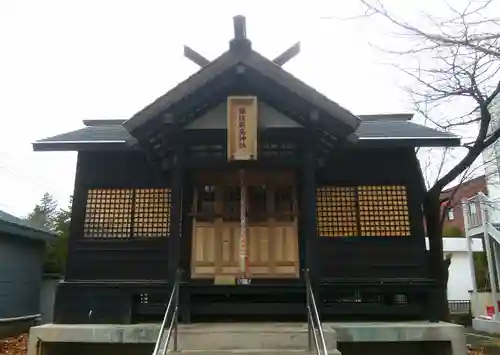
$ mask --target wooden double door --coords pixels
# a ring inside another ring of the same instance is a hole
[[[243,276],[240,262],[241,242],[241,207],[242,189],[245,189],[244,207],[246,224],[245,229],[245,247],[247,269],[251,278],[299,278],[298,213],[295,173],[286,171],[274,172],[255,171],[233,172],[199,173],[196,178],[193,206],[193,222],[191,268],[191,278],[231,279]]]

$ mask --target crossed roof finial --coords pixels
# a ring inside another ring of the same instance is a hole
[[[243,15],[238,15],[233,17],[234,37],[230,42],[230,50],[238,54],[244,55],[247,52],[251,51],[251,42],[246,35],[246,19]],[[273,60],[276,65],[282,66],[294,57],[300,52],[300,42],[297,42]],[[210,60],[209,60],[199,53],[186,45],[184,47],[184,56],[202,68],[210,64]]]

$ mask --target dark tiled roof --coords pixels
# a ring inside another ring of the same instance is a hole
[[[150,120],[156,120],[159,116],[177,105],[185,104],[188,98],[196,97],[195,93],[201,90],[213,91],[211,86],[226,75],[233,75],[241,77],[245,80],[251,80],[258,77],[258,82],[265,86],[270,85],[268,94],[272,96],[271,92],[287,88],[281,93],[290,99],[301,101],[299,107],[305,104],[316,108],[327,115],[320,114],[317,121],[323,128],[335,136],[339,133],[343,135],[350,135],[360,123],[360,118],[339,105],[300,80],[267,58],[252,50],[241,52],[232,48],[220,56],[176,86],[137,113],[123,124],[131,133]]]
[[[32,225],[27,221],[23,220],[19,218],[2,211],[0,211],[0,233],[5,233],[11,235],[24,237],[34,239],[48,240],[53,238],[55,235],[54,233],[45,229],[36,227]]]
[[[355,133],[362,139],[379,138],[410,139],[428,139],[441,138],[453,139],[458,137],[450,133],[439,131],[428,127],[407,121],[389,120],[390,121],[375,120],[373,121],[363,121]]]
[[[120,125],[105,125],[101,126],[95,125],[97,126],[88,126],[84,128],[41,140],[37,142],[85,142],[103,141],[101,142],[114,141],[125,141],[131,138],[131,135]]]
[[[451,133],[443,132],[405,120],[393,120],[395,119],[384,120],[382,115],[376,116],[371,114],[372,120],[363,120],[356,131],[360,141],[364,144],[376,144],[376,142],[383,144],[390,142],[405,142],[405,144],[417,146],[447,146],[459,144],[459,138]],[[88,146],[92,143],[106,145],[114,144],[116,147],[120,146],[127,147],[126,142],[130,142],[133,138],[121,124],[124,120],[116,120],[116,122],[107,120],[100,123],[86,121],[87,127],[74,131],[37,141],[34,145],[34,150],[82,150],[84,146]]]
[[[369,114],[361,115],[357,116],[359,117],[364,121],[373,121],[377,120],[392,121],[404,121],[411,120],[414,115],[413,114],[403,113],[399,113],[395,114]]]
[[[120,125],[127,121],[123,119],[98,119],[96,120],[83,120],[84,125],[87,126],[99,126],[116,125]]]

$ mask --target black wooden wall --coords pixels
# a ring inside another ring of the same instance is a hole
[[[383,148],[378,149],[360,149],[340,150],[336,151],[323,168],[319,169],[317,174],[318,186],[325,185],[347,185],[394,184],[406,186],[408,197],[412,235],[408,237],[401,236],[395,237],[318,237],[317,248],[317,259],[318,274],[319,278],[397,278],[426,277],[428,273],[423,224],[423,218],[421,210],[422,187],[422,178],[419,166],[413,148]]]
[[[80,152],[78,158],[69,246],[66,280],[58,289],[55,322],[60,323],[127,323],[142,315],[141,295],[148,294],[150,303],[158,303],[156,311],[160,317],[171,286],[169,280],[169,253],[178,252],[180,265],[186,272],[183,277],[189,281],[191,246],[191,217],[189,213],[192,199],[193,177],[199,169],[191,165],[183,178],[183,220],[180,250],[169,247],[172,238],[163,238],[104,240],[84,238],[83,231],[87,190],[93,188],[110,188],[171,187],[171,178],[145,159],[141,152]],[[317,186],[394,184],[406,186],[411,218],[412,235],[405,237],[319,237],[313,235],[311,264],[315,277],[324,282],[321,290],[322,298],[333,300],[332,307],[324,309],[325,314],[338,314],[339,310],[346,312],[345,303],[337,305],[334,301],[339,297],[335,291],[347,293],[358,289],[362,279],[379,282],[384,278],[401,278],[401,285],[406,285],[408,279],[428,277],[427,263],[421,206],[422,188],[422,176],[413,149],[388,148],[384,149],[338,149],[316,172]],[[311,231],[306,236],[301,216],[300,263],[305,268],[305,239]],[[350,284],[347,291],[336,285],[330,286],[328,280],[348,280]],[[295,164],[300,183],[305,184],[304,171],[300,165]],[[422,314],[427,303],[418,301],[414,306],[419,308],[411,314]],[[379,313],[387,314],[387,310],[376,304]],[[301,313],[304,306],[300,301],[295,305]],[[299,201],[300,209],[307,208],[307,203]],[[367,310],[363,308],[356,311],[363,316]],[[401,293],[401,287],[397,285],[397,292]]]
[[[87,192],[89,188],[164,187],[169,187],[170,181],[169,176],[155,168],[155,166],[147,161],[141,152],[80,152],[78,155],[69,246],[66,280],[166,280],[168,276],[168,238],[159,238],[119,240],[110,240],[87,239],[83,237],[83,230]]]
[[[336,151],[326,163],[317,172],[317,185],[346,185],[391,184],[406,185],[410,207],[412,235],[408,237],[347,237],[339,238],[317,237],[315,265],[318,269],[317,277],[326,278],[427,277],[427,265],[420,199],[422,195],[421,174],[413,148],[374,149],[344,149]],[[83,224],[87,189],[92,188],[117,187],[170,187],[170,177],[156,168],[139,152],[80,152],[78,158],[73,207],[73,213],[66,280],[166,280],[168,276],[168,238],[117,240],[99,240],[83,238]],[[191,183],[186,179],[184,218],[183,236],[190,235],[189,200]],[[189,271],[190,241],[181,245],[181,267]]]

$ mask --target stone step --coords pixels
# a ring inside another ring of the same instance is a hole
[[[167,352],[169,355],[173,355],[177,354],[182,355],[261,355],[265,354],[274,355],[310,355],[316,352],[311,353],[306,350],[302,349],[274,350],[276,349],[257,349],[255,350],[247,349],[244,350],[188,350],[176,352],[172,351]],[[335,349],[328,351],[328,355],[342,355],[339,351]]]
[[[298,351],[297,349],[304,351],[307,349],[308,340],[307,323],[207,323],[199,324],[179,325],[178,345],[180,350],[185,351],[214,351],[225,350],[234,351],[249,350],[258,352],[262,349],[273,349],[273,351],[288,350]],[[333,350],[337,349],[337,342],[335,330],[324,325],[324,331],[325,341],[328,349]],[[173,337],[169,345],[169,350],[173,348]]]

